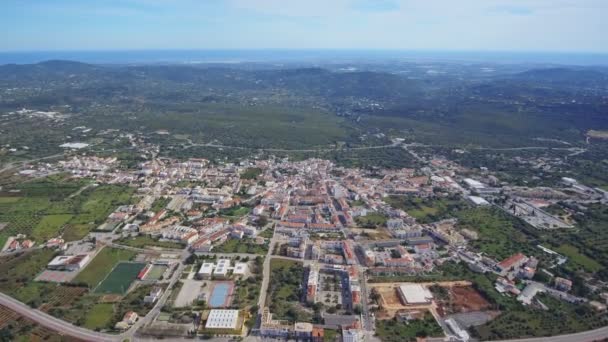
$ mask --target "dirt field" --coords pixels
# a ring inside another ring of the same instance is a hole
[[[381,296],[381,299],[383,306],[387,307],[402,306],[402,304],[397,292],[397,288],[391,288],[384,287],[380,288],[377,288],[377,289]]]
[[[486,299],[481,296],[481,294],[471,287],[452,287],[451,290],[452,300],[454,307],[454,312],[461,312],[480,311],[489,309],[490,303]]]

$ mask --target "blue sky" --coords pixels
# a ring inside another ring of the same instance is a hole
[[[547,51],[578,52],[608,52],[608,0],[0,0],[0,51],[144,49],[257,49],[266,48],[299,49],[315,48],[334,49],[470,50]]]

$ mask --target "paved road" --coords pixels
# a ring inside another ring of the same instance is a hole
[[[500,342],[588,342],[603,341],[608,338],[608,326],[597,329],[573,334],[562,335],[549,337],[535,338],[522,339],[518,339],[499,341]]]
[[[186,149],[194,146],[209,147],[230,149],[245,150],[253,150],[271,152],[322,152],[341,151],[362,150],[379,149],[395,147],[399,146],[402,143],[398,142],[384,145],[370,146],[356,147],[346,148],[348,147],[338,148],[330,148],[308,149],[290,149],[268,148],[258,148],[238,146],[234,146],[215,144],[209,143],[205,144],[193,143],[190,145],[183,147]]]
[[[23,316],[45,327],[63,334],[87,341],[120,341],[122,340],[121,336],[105,334],[78,327],[40,311],[32,308],[4,294],[0,293],[0,303]]]
[[[179,264],[176,268],[170,281],[163,294],[156,303],[154,307],[148,313],[145,317],[141,318],[126,332],[122,335],[124,339],[125,338],[133,339],[138,329],[152,322],[159,313],[172,292],[172,290],[176,283],[181,277],[183,271],[185,267],[184,262],[189,255],[188,251],[184,251],[182,254],[181,260]]]
[[[0,173],[7,171],[16,167],[17,167],[17,164],[23,164],[31,162],[43,160],[47,159],[51,159],[64,156],[63,152],[62,154],[57,154],[49,156],[38,158],[26,160],[10,162],[6,164],[4,168],[0,169]]]

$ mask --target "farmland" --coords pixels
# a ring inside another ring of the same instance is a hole
[[[109,274],[116,264],[122,261],[129,261],[134,257],[136,253],[131,251],[118,249],[108,248],[106,247],[98,253],[95,257],[84,270],[80,272],[73,282],[86,284],[90,288],[94,288]]]
[[[107,277],[95,288],[95,293],[99,293],[106,294],[110,293],[117,294],[123,294],[128,290],[131,284],[136,278],[138,274],[145,265],[142,263],[136,263],[122,262],[117,264]]]
[[[70,179],[63,176],[56,175],[39,180],[12,185],[4,190],[14,190],[9,197],[0,193],[0,222],[6,222],[7,226],[0,232],[0,245],[3,245],[8,237],[19,233],[27,235],[39,243],[43,242],[53,237],[63,234],[66,241],[71,241],[80,239],[102,222],[119,205],[129,203],[133,190],[127,187],[114,185],[105,185],[84,189],[81,193],[77,193],[79,189],[85,187],[88,181]]]
[[[36,275],[43,270],[48,263],[55,255],[54,251],[46,249],[42,249],[27,253],[17,254],[0,258],[0,291],[11,296],[16,296],[22,288],[27,286],[32,283]]]

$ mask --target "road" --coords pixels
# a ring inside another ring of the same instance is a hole
[[[263,278],[261,287],[260,292],[260,296],[258,302],[258,306],[260,314],[261,314],[266,302],[266,294],[267,294],[270,275],[270,262],[276,241],[277,234],[275,230],[269,244],[269,248],[263,264]]]
[[[43,160],[47,159],[51,159],[64,156],[63,152],[62,154],[57,154],[49,156],[38,158],[26,160],[10,162],[6,164],[4,168],[0,169],[0,173],[2,173],[11,169],[15,168],[17,164],[23,164],[31,162]]]
[[[0,293],[0,304],[5,306],[25,317],[45,327],[63,334],[87,341],[121,341],[122,337],[120,336],[101,333],[78,327],[40,311],[32,308],[18,301],[7,295]]]
[[[557,336],[536,338],[521,339],[505,340],[498,342],[587,342],[602,341],[608,338],[608,326],[593,330],[572,334],[561,335]]]
[[[185,267],[184,262],[189,255],[188,251],[183,251],[181,261],[178,266],[175,270],[171,279],[162,296],[158,300],[152,309],[147,313],[145,317],[140,318],[129,330],[121,335],[123,338],[128,338],[133,340],[136,333],[138,329],[152,322],[155,317],[159,314],[162,308],[172,292],[172,290],[176,283],[181,277],[181,275]]]
[[[185,149],[195,146],[204,147],[223,148],[227,149],[248,150],[253,150],[269,152],[322,152],[343,151],[362,150],[379,149],[395,147],[399,146],[402,142],[397,142],[389,144],[384,145],[370,146],[356,147],[346,148],[330,148],[308,149],[291,149],[269,148],[258,148],[238,146],[234,146],[217,144],[209,143],[205,144],[193,143],[190,141],[191,145],[185,146]]]

